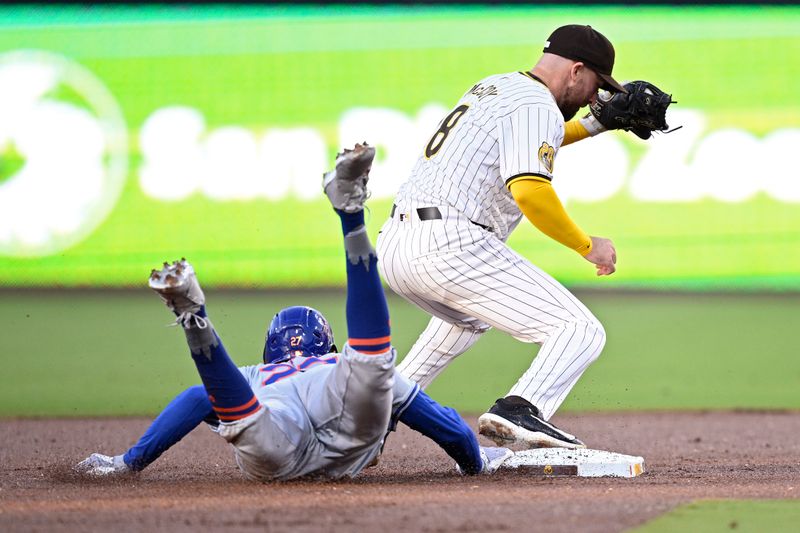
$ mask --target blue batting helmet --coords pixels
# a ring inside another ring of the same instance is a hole
[[[320,357],[335,350],[332,330],[323,315],[313,308],[302,306],[294,306],[283,309],[274,316],[268,328],[263,356],[264,363],[277,363],[285,361],[296,355]]]

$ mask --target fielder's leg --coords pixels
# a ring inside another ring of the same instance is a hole
[[[379,246],[383,255],[382,267],[385,278],[394,291],[414,302],[423,301],[422,307],[446,322],[460,326],[464,316],[470,316],[510,334],[519,340],[541,344],[540,353],[506,398],[500,399],[482,418],[481,431],[501,444],[516,443],[532,447],[547,446],[583,447],[578,439],[547,422],[586,368],[599,354],[606,337],[599,322],[573,295],[551,277],[511,250],[500,239],[468,222],[456,223],[437,220],[407,223],[391,218],[384,226]],[[439,348],[432,334],[428,340],[421,339],[413,361],[435,360],[436,365],[418,365],[415,378],[430,381],[422,373],[426,371],[437,373],[455,357],[448,353],[436,354],[437,350],[458,352],[456,342],[442,342]],[[447,341],[450,331],[442,334],[442,340]],[[501,434],[503,424],[511,430]]]
[[[457,357],[465,352],[481,337],[485,330],[453,324],[434,316],[413,346],[396,368],[403,375],[419,384],[424,389]]]
[[[605,331],[591,312],[557,281],[495,239],[490,238],[483,244],[491,249],[493,258],[505,258],[506,267],[491,277],[494,284],[490,299],[464,302],[464,311],[478,314],[493,326],[506,332],[523,341],[540,344],[541,348],[531,365],[505,398],[500,398],[479,420],[480,432],[500,444],[514,444],[530,447],[584,447],[583,443],[573,435],[558,428],[548,421],[585,370],[599,355],[605,343]],[[471,291],[479,290],[488,282],[480,276],[473,276]],[[452,258],[451,264],[460,263],[461,257]],[[470,264],[467,260],[460,268],[465,268]]]

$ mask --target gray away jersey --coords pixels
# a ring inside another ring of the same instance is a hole
[[[550,91],[540,82],[520,72],[492,75],[480,81],[464,94],[454,109],[442,122],[427,144],[410,177],[399,190],[396,203],[405,208],[432,206],[451,206],[474,222],[491,227],[499,238],[505,240],[521,219],[522,214],[506,186],[512,178],[522,175],[532,175],[539,179],[552,180],[553,163],[564,136],[564,119]]]
[[[384,356],[363,356],[346,345],[342,353],[319,357],[296,357],[285,363],[239,367],[263,408],[253,416],[231,424],[220,424],[219,433],[235,446],[237,463],[249,477],[260,480],[293,478],[309,474],[317,474],[334,478],[356,475],[378,455],[389,427],[388,412],[392,414],[391,420],[395,420],[415,397],[419,387],[394,371],[394,351]],[[352,412],[366,407],[380,417],[380,404],[386,401],[386,420],[374,420],[374,431],[364,432],[364,428],[370,425],[369,416]],[[366,402],[349,403],[358,398],[360,392],[370,400]],[[377,384],[378,391],[369,389]]]

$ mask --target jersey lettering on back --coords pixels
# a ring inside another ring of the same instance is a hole
[[[295,357],[287,362],[274,364],[267,364],[259,365],[258,370],[261,377],[261,386],[266,386],[290,377],[296,374],[307,370],[318,365],[335,364],[338,362],[338,355],[329,355],[322,357]]]
[[[549,89],[544,84],[525,73],[515,72],[491,76],[477,83],[465,93],[456,106],[442,121],[427,143],[411,174],[398,193],[397,202],[417,206],[452,206],[473,221],[492,228],[501,239],[505,239],[523,216],[506,186],[509,182],[521,176],[550,181],[553,176],[554,161],[564,135],[564,120]]]

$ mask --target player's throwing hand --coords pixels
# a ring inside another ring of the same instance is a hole
[[[592,246],[592,250],[584,257],[596,266],[598,276],[613,274],[616,270],[616,259],[617,261],[616,251],[612,241],[606,238],[591,236]]]

